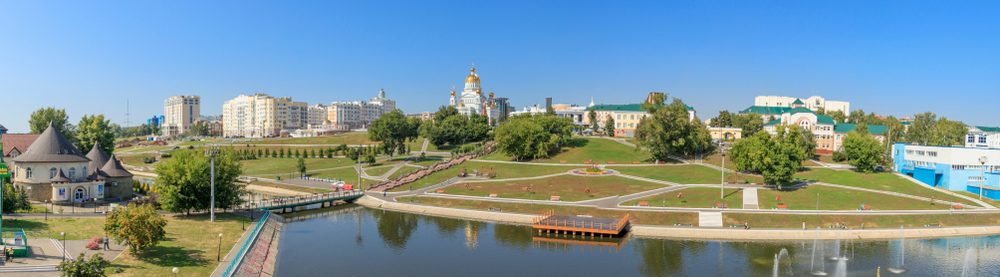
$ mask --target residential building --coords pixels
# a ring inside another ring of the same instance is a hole
[[[407,114],[406,117],[409,118],[418,118],[422,120],[423,121],[433,120],[434,116],[435,113],[434,113],[426,111],[418,114]]]
[[[196,125],[201,123],[205,124],[208,130],[208,136],[223,136],[223,131],[224,125],[222,119],[222,115],[216,115],[206,116],[205,115],[198,117],[200,118],[196,121]]]
[[[968,132],[966,139],[965,147],[994,148],[1000,148],[1000,127],[972,126],[968,126]]]
[[[79,202],[89,199],[100,200],[104,199],[127,200],[132,198],[132,174],[125,170],[113,155],[110,159],[101,150],[96,142],[90,153],[85,156],[50,123],[46,130],[30,145],[25,153],[13,158],[12,179],[15,187],[27,193],[29,200],[36,201],[67,202]]]
[[[778,116],[775,120],[765,123],[763,129],[773,135],[777,133],[777,125],[794,125],[813,132],[817,146],[816,153],[823,154],[831,154],[835,149],[834,134],[835,122],[831,117],[827,116],[819,115],[797,103],[796,107],[786,111]]]
[[[0,134],[6,134],[8,131],[8,129],[2,125],[0,125]]]
[[[842,149],[843,141],[846,137],[850,131],[856,130],[857,124],[845,123],[837,123],[834,128],[834,151],[838,151]],[[885,138],[885,133],[888,129],[888,127],[883,125],[867,125],[869,135],[873,136],[881,142],[884,142]]]
[[[200,115],[200,97],[195,95],[177,95],[167,98],[164,102],[164,113],[161,128],[161,136],[171,136],[180,134],[188,131]]]
[[[742,138],[742,128],[714,127],[708,127],[708,130],[713,140],[738,140]]]
[[[589,107],[584,107],[574,104],[562,104],[564,103],[551,104],[551,98],[546,98],[547,105],[553,109],[557,117],[563,117],[570,118],[575,125],[589,125],[589,123],[585,123],[585,118],[589,108],[593,106],[593,102]],[[543,114],[547,112],[547,107],[543,107],[537,104],[531,107],[525,106],[523,110],[513,112],[509,115],[530,114]],[[502,98],[505,103],[507,98]]]
[[[291,97],[275,98],[262,93],[252,95],[240,95],[233,99],[226,101],[223,106],[223,135],[227,137],[263,137],[278,136],[282,130],[292,130],[306,128],[308,121],[307,103],[292,101]]]
[[[642,118],[648,116],[647,112],[641,109],[641,104],[613,105],[594,105],[592,100],[591,104],[597,116],[598,122],[598,127],[603,129],[608,116],[614,119],[615,125],[613,136],[618,137],[634,137],[634,131],[638,126]],[[685,104],[688,114],[689,121],[693,121],[696,117],[696,112],[694,108]],[[583,123],[590,126],[589,118],[585,113]],[[647,102],[651,101],[655,92],[647,96]],[[590,108],[586,108],[588,114]]]
[[[993,149],[962,147],[932,146],[914,145],[903,143],[895,143],[892,147],[893,163],[893,170],[909,176],[929,186],[938,187],[954,191],[966,191],[979,194],[994,200],[1000,199],[1000,149]],[[985,158],[983,163],[980,158]]]
[[[41,135],[39,134],[14,134],[4,133],[0,139],[0,144],[2,144],[2,150],[3,160],[12,166],[14,163],[13,158],[25,153],[30,145]]]
[[[497,102],[492,91],[490,92],[488,97],[483,94],[479,77],[475,72],[475,68],[473,67],[470,74],[466,77],[464,89],[460,96],[456,94],[454,87],[451,92],[451,96],[448,104],[457,108],[459,114],[470,116],[473,114],[478,114],[487,116],[491,122],[500,122],[504,119],[501,116],[502,112],[507,110],[497,106]]]
[[[308,125],[319,125],[328,120],[327,107],[321,104],[317,104],[308,107]]]
[[[763,107],[779,107],[792,108],[796,101],[801,102],[797,105],[801,105],[808,109],[815,111],[822,109],[826,111],[841,111],[846,115],[850,113],[850,102],[826,100],[822,97],[813,95],[804,100],[796,97],[778,96],[760,96],[756,97],[754,106]]]
[[[369,102],[363,101],[335,101],[326,107],[326,119],[329,123],[326,128],[331,128],[331,130],[342,130],[363,129],[367,128],[377,119],[383,114],[388,113],[395,110],[395,101],[389,99],[385,97],[384,89],[380,89],[377,97],[372,97]]]

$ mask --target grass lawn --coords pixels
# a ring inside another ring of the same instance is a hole
[[[256,186],[272,187],[289,190],[307,193],[320,193],[333,191],[329,189],[322,189],[307,187],[271,182],[261,181],[260,181],[250,183]]]
[[[960,194],[977,199],[979,198],[979,194],[974,193],[966,191],[954,191],[951,193]],[[993,206],[994,207],[1000,207],[998,201],[985,197],[984,197],[980,200]]]
[[[675,191],[626,202],[620,204],[623,206],[630,206],[637,205],[639,201],[644,201],[648,202],[649,206],[656,207],[672,207],[701,208],[709,208],[714,206],[719,203],[726,203],[732,209],[738,209],[742,208],[743,198],[742,200],[743,191],[738,189],[724,189],[725,198],[720,199],[720,189],[714,188],[688,188],[679,191]],[[677,197],[679,193],[684,193],[682,198]]]
[[[390,174],[387,178],[391,180],[397,178],[402,175],[412,171],[416,171],[421,169],[419,169],[414,167],[404,166],[392,174]]]
[[[166,238],[157,245],[142,251],[134,256],[126,251],[116,260],[112,262],[111,268],[120,267],[125,271],[121,274],[117,274],[113,276],[173,276],[171,268],[178,267],[183,276],[209,276],[220,263],[211,259],[212,254],[218,255],[220,241],[218,234],[222,233],[221,246],[222,252],[228,252],[236,243],[244,232],[240,222],[245,221],[247,217],[226,213],[217,213],[215,223],[209,222],[209,214],[165,216],[167,220],[166,230]],[[109,259],[114,257],[105,257]]]
[[[364,144],[373,145],[378,143],[368,139],[368,133],[356,133],[352,134],[347,134],[330,136],[311,137],[295,138],[277,138],[256,140],[248,143],[253,144],[323,144],[338,145],[342,144],[355,145],[360,145]]]
[[[721,178],[721,171],[701,165],[679,165],[677,166],[653,166],[631,167],[618,167],[608,166],[608,168],[619,171],[623,174],[665,181],[683,184],[716,184],[720,182]]]
[[[144,153],[142,154],[131,155],[119,156],[115,156],[121,159],[122,163],[138,167],[144,167],[153,166],[153,163],[144,163],[143,159],[151,157],[155,157],[159,159],[160,154],[150,153]],[[164,159],[169,159],[168,157]]]
[[[834,184],[879,190],[895,192],[917,196],[925,197],[954,202],[972,204],[970,201],[933,189],[914,183],[890,173],[859,173],[851,171],[839,171],[823,168],[812,168],[796,173],[794,177],[802,180],[819,181]],[[871,204],[875,207],[879,204]],[[859,205],[862,203],[853,203]]]
[[[428,144],[428,148],[427,151],[440,152],[449,152],[456,149],[459,149],[465,146],[470,145],[474,145],[480,142],[477,142],[479,141],[475,142],[467,142],[463,144],[460,143],[455,145],[445,144],[447,145],[436,146],[432,144]]]
[[[717,152],[711,152],[703,154],[702,163],[709,164],[721,167],[723,162],[723,156],[717,153]],[[735,165],[730,158],[730,156],[725,156],[725,169],[736,170],[736,166]],[[691,155],[682,157],[692,162],[694,162],[695,155]]]
[[[77,240],[90,239],[96,236],[104,236],[103,228],[105,219],[101,217],[71,218],[58,218],[54,217],[47,219],[14,219],[9,217],[4,219],[4,228],[22,228],[26,231],[39,231],[44,233],[38,234],[42,237],[59,239],[63,239],[59,232],[66,232],[66,240]],[[42,241],[36,241],[37,244]]]
[[[819,161],[823,162],[824,163],[843,164],[849,164],[849,162],[848,161],[838,162],[833,161],[832,154],[820,154],[819,157]]]
[[[805,159],[807,160],[803,161],[802,166],[821,166],[821,165],[809,159]]]
[[[568,163],[580,164],[592,159],[596,162],[602,164],[607,164],[610,160],[619,163],[630,163],[637,161],[644,163],[649,163],[653,162],[650,154],[646,152],[638,152],[633,148],[622,144],[615,141],[606,139],[574,137],[556,153],[550,153],[550,158],[544,159],[524,160],[528,162],[551,163],[558,163],[565,160]],[[491,160],[512,161],[510,157],[502,154],[499,150],[481,159]]]
[[[462,208],[479,210],[500,209],[504,212],[535,214],[552,211],[556,214],[567,215],[589,215],[594,217],[611,218],[621,218],[626,214],[630,214],[630,220],[633,224],[656,225],[672,225],[679,222],[698,225],[698,214],[690,212],[665,212],[625,211],[609,210],[590,207],[579,207],[555,205],[512,203],[504,203],[484,201],[439,198],[433,197],[421,197],[402,197],[397,200],[407,202],[411,200],[427,205]]]
[[[469,161],[459,165],[434,173],[422,179],[412,183],[414,189],[417,189],[438,184],[448,179],[455,177],[461,172],[464,166],[469,173],[476,169],[480,169],[488,172],[492,168],[498,179],[529,177],[542,176],[546,175],[567,172],[575,167],[565,166],[550,166],[526,164],[509,164]],[[409,190],[409,185],[404,185],[389,191],[398,191]]]
[[[314,173],[307,174],[311,177],[318,178],[323,178],[338,179],[343,181],[348,184],[357,184],[358,180],[358,175],[357,171],[353,168],[347,168],[343,169],[340,169],[325,171]],[[377,183],[378,181],[361,178],[361,187],[367,187],[367,185]]]
[[[425,158],[423,159],[419,159],[410,162],[410,164],[424,166],[424,167],[428,167],[432,165],[437,162],[444,161],[444,157],[438,156],[425,156]]]
[[[966,226],[995,225],[1000,224],[1000,214],[993,213],[985,214],[946,214],[924,215],[812,215],[790,214],[767,214],[737,213],[723,213],[724,226],[735,225],[741,225],[747,220],[752,228],[788,228],[801,229],[803,220],[808,228],[813,229],[820,225],[824,229],[837,222],[843,222],[848,226],[858,230],[863,222],[865,228],[896,228],[900,226],[913,227],[922,227],[928,223],[938,223],[944,226]]]
[[[286,174],[290,172],[298,172],[297,166],[298,158],[260,158],[255,160],[246,160],[242,161],[244,171],[244,175],[257,176],[259,177],[274,178],[276,174]],[[313,170],[338,167],[346,166],[350,166],[355,163],[349,159],[343,158],[308,158],[304,159],[307,170]]]
[[[560,196],[563,201],[579,201],[619,195],[625,195],[665,187],[666,185],[640,181],[617,176],[592,177],[568,175],[547,178],[528,180],[468,183],[468,188],[465,187],[466,183],[462,182],[443,188],[444,192],[448,194],[479,196],[486,196],[491,193],[498,193],[499,197],[506,198],[532,199],[532,195],[525,188],[531,184],[531,191],[535,192],[534,199],[547,199],[551,196]],[[584,191],[589,188],[590,194]]]
[[[366,168],[364,169],[366,173],[370,176],[375,177],[380,176],[394,167],[392,166],[383,166],[385,167],[374,168],[370,168],[372,169]]]
[[[779,204],[787,205],[789,210],[816,210],[817,192],[819,196],[819,208],[823,210],[856,210],[862,205],[868,205],[877,210],[933,210],[950,209],[949,205],[941,203],[932,204],[928,201],[924,201],[908,198],[877,193],[845,189],[819,185],[814,185],[805,188],[781,191],[762,189],[758,189],[758,200],[760,209],[769,209]],[[781,201],[776,201],[780,195]]]
[[[423,144],[426,139],[427,138],[422,137],[418,137],[418,138],[412,141],[408,141],[407,144],[411,152],[416,153],[420,153]],[[427,150],[430,150],[432,146],[433,145],[429,145]]]

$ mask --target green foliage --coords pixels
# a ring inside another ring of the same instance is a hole
[[[376,159],[374,155],[373,154],[369,154],[365,156],[365,162],[369,164],[374,164],[376,161]]]
[[[97,141],[103,152],[109,155],[113,153],[114,149],[114,135],[109,131],[110,120],[105,120],[104,115],[97,115],[83,116],[76,127],[76,136],[78,149],[84,153],[88,153]]]
[[[44,108],[40,108],[31,114],[29,119],[30,133],[35,134],[41,134],[48,126],[49,122],[53,123],[56,129],[60,131],[65,137],[71,141],[75,141],[74,131],[74,127],[69,123],[69,119],[64,109],[56,109],[53,107],[48,107]]]
[[[4,178],[3,184],[2,213],[14,213],[15,211],[32,208],[28,200],[27,193],[16,189],[10,181],[9,178]]]
[[[209,208],[211,191],[210,158],[199,151],[187,150],[176,150],[173,158],[159,163],[156,168],[158,191],[161,197],[160,201],[164,209],[171,212],[189,212],[193,210],[204,210]],[[234,149],[226,148],[215,159],[216,208],[229,208],[240,203],[240,196],[245,194],[245,184],[238,182],[238,176],[243,173],[239,157]]]
[[[357,162],[359,158],[360,152],[360,148],[350,148],[346,150],[346,156],[353,161]]]
[[[687,108],[680,99],[674,98],[673,103],[669,105],[662,105],[662,99],[657,99],[652,103],[645,103],[641,106],[650,115],[642,118],[635,132],[637,151],[646,148],[657,160],[666,160],[669,155],[684,155],[693,153],[698,150],[712,151],[714,146],[711,142],[711,137],[705,125],[697,120],[690,120]]]
[[[753,135],[763,130],[763,126],[765,123],[761,115],[752,113],[750,114],[743,114],[737,115],[732,118],[732,127],[738,128],[742,128],[742,137],[748,137]]]
[[[482,115],[474,114],[467,116],[456,114],[446,118],[441,121],[436,121],[422,124],[422,133],[429,139],[430,143],[436,146],[449,145],[457,145],[466,142],[480,141],[487,138],[490,127],[488,123],[488,117]]]
[[[766,183],[777,184],[789,181],[801,166],[802,162],[806,157],[804,150],[799,146],[803,137],[801,128],[780,125],[777,130],[778,135],[772,137],[766,132],[761,132],[737,141],[730,151],[730,159],[735,163],[738,170],[743,171],[758,172],[763,176]]]
[[[299,158],[297,163],[297,167],[298,171],[302,174],[305,174],[307,170],[304,158]]]
[[[535,159],[548,157],[548,152],[550,148],[551,134],[546,131],[542,126],[533,120],[533,117],[527,116],[516,116],[511,118],[506,122],[502,123],[496,130],[494,140],[497,144],[497,150],[504,154],[519,160],[524,158]]]
[[[604,131],[606,132],[608,136],[610,136],[614,137],[615,133],[615,123],[614,118],[610,115],[608,115],[605,121]]]
[[[151,204],[138,205],[130,204],[125,208],[117,208],[108,213],[105,223],[104,230],[110,238],[114,239],[118,243],[123,243],[129,247],[130,253],[135,254],[139,251],[154,246],[165,237],[166,233],[164,229],[167,223],[165,219],[162,215],[158,214],[156,208]]]
[[[105,272],[105,268],[111,266],[111,262],[103,259],[103,253],[98,252],[93,254],[89,260],[87,260],[84,253],[80,253],[77,259],[72,259],[63,261],[55,267],[61,272],[61,276],[66,277],[101,277],[106,276]]]
[[[209,134],[209,128],[206,122],[202,121],[199,121],[190,127],[189,131],[185,133],[187,133],[187,135],[194,136],[208,136]]]
[[[458,115],[458,111],[456,107],[452,106],[441,106],[437,112],[435,113],[433,121],[438,122],[442,122],[446,119],[452,116],[457,115]]]
[[[588,112],[588,117],[590,124],[591,122],[591,127],[594,132],[597,132],[599,129],[597,118],[596,108],[592,107],[591,107]]]
[[[842,147],[841,149],[832,153],[832,160],[836,162],[842,162],[847,160],[847,155]]]
[[[381,142],[380,147],[384,147],[384,151],[392,157],[394,152],[405,153],[405,149],[407,140],[412,141],[416,140],[418,136],[419,122],[415,122],[407,119],[401,110],[397,109],[389,113],[382,115],[372,123],[368,130],[369,140]]]
[[[710,126],[713,127],[733,127],[733,117],[738,116],[731,113],[727,110],[719,111],[719,115],[716,117],[711,119]]]
[[[865,132],[862,132],[858,130],[850,131],[843,140],[843,148],[847,158],[852,166],[856,167],[856,171],[864,173],[873,172],[876,166],[882,164],[882,159],[883,151],[881,143],[874,137],[869,134],[865,128]]]
[[[965,125],[957,121],[951,121],[944,117],[938,118],[933,112],[929,112],[919,113],[914,115],[914,122],[906,134],[906,140],[924,145],[937,145],[941,146],[964,145],[963,140],[967,132]]]

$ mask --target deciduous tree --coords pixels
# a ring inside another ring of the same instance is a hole
[[[88,153],[94,145],[95,140],[100,146],[102,151],[109,155],[113,153],[114,149],[114,135],[110,131],[110,120],[106,120],[103,114],[97,115],[83,116],[76,127],[76,136],[78,148],[84,153]]]
[[[50,122],[52,122],[56,129],[60,131],[68,140],[75,141],[74,130],[75,127],[69,123],[69,119],[66,113],[65,109],[56,109],[53,107],[48,107],[44,108],[40,108],[31,114],[29,119],[30,133],[35,134],[40,134],[47,128]]]
[[[205,210],[210,207],[211,183],[211,172],[210,158],[202,152],[194,150],[175,150],[171,159],[162,161],[158,163],[155,170],[162,208],[171,212],[184,212],[188,213],[192,210]],[[238,153],[231,148],[224,148],[221,153],[215,157],[215,207],[224,209],[233,207],[242,201],[240,197],[246,193],[245,184],[239,182],[238,177],[243,172]]]
[[[372,126],[368,130],[369,140],[381,142],[380,147],[385,147],[385,150],[391,158],[394,152],[405,153],[406,142],[416,140],[418,136],[418,126],[415,126],[412,121],[407,119],[400,109],[396,109],[389,113],[382,115],[373,122]]]
[[[138,205],[134,204],[130,204],[126,207],[117,208],[108,213],[105,223],[104,230],[110,238],[114,239],[118,243],[123,243],[129,247],[130,252],[134,255],[139,251],[154,246],[159,242],[165,238],[165,227],[167,223],[163,216],[157,213],[156,208],[151,204]]]

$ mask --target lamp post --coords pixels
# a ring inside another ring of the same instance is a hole
[[[984,176],[985,172],[985,163],[989,161],[985,155],[978,159],[982,166],[981,181],[980,188],[980,192],[979,199],[982,200],[983,192],[983,188],[985,185],[985,180]]]
[[[176,267],[174,267],[174,269],[173,267],[171,271],[174,275],[174,277],[176,277],[179,272],[179,269]]]
[[[223,236],[223,234],[221,233],[219,233],[219,245],[217,257],[217,261],[221,261],[221,240]]]
[[[65,247],[65,232],[61,232],[61,234],[63,238],[63,247],[62,252],[63,252],[61,256],[62,256],[62,260],[65,261],[66,252]]]
[[[44,200],[45,205],[44,203],[43,207],[47,206],[48,206],[48,200]],[[48,212],[49,212],[47,207],[46,207],[46,211],[45,220],[47,220],[47,218]]]
[[[722,158],[722,167],[721,172],[722,170],[720,185],[720,199],[724,198],[724,184],[725,166],[724,168],[725,162],[725,153],[724,149],[720,149],[720,154]]]
[[[206,155],[211,156],[211,191],[210,214],[210,221],[215,222],[215,216],[214,212],[215,202],[214,195],[215,197],[215,168],[214,163],[216,155],[220,152],[218,147],[212,147],[206,151]]]

